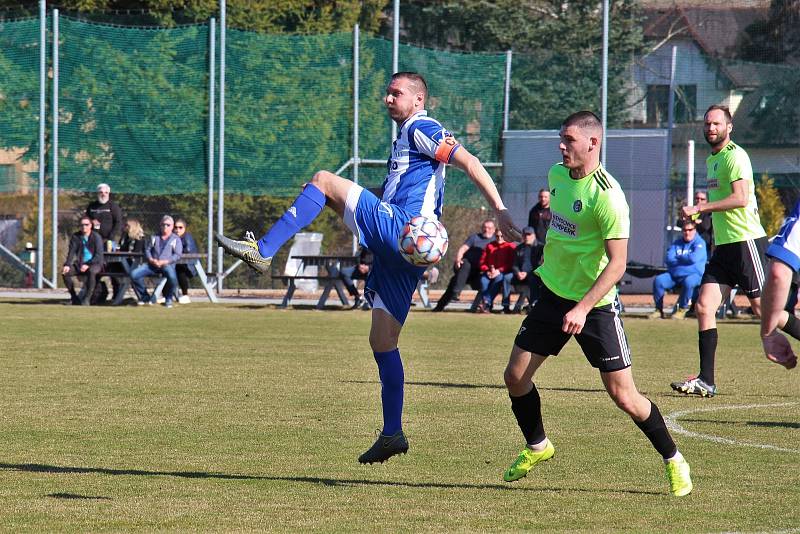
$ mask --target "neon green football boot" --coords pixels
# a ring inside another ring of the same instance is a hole
[[[688,495],[693,490],[693,484],[690,475],[690,467],[687,461],[682,458],[669,460],[665,465],[666,469],[666,476],[670,485],[670,493],[675,496],[680,497]]]
[[[503,477],[504,481],[511,482],[518,480],[526,476],[531,469],[538,463],[546,461],[553,457],[555,452],[553,444],[548,439],[548,443],[544,450],[540,451],[535,451],[526,446],[508,469],[504,472]]]

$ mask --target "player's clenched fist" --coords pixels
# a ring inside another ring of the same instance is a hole
[[[775,363],[782,365],[788,369],[794,368],[797,364],[797,358],[792,349],[789,340],[779,332],[773,331],[772,333],[762,338],[762,342],[765,353],[767,359]]]

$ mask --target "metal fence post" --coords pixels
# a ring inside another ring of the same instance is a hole
[[[209,21],[209,93],[208,116],[208,184],[207,229],[207,273],[213,273],[213,228],[214,178],[214,158],[215,102],[216,94],[215,89],[216,77],[215,79],[216,59],[216,19],[212,16]]]
[[[39,74],[40,78],[39,121],[39,157],[38,162],[39,166],[38,201],[37,242],[36,269],[36,288],[43,289],[43,263],[44,241],[44,204],[45,182],[45,141],[46,85],[46,4],[45,0],[40,0],[39,4],[40,26],[40,67]]]
[[[54,287],[57,287],[58,271],[58,228],[59,156],[58,152],[59,148],[59,65],[59,9],[53,9],[53,43],[52,47],[53,61],[52,122],[52,234],[51,247],[52,251],[51,272],[51,279]]]
[[[504,100],[504,107],[503,130],[506,131],[509,129],[510,97],[510,86],[512,67],[512,50],[507,50],[506,55],[506,70],[505,77]]]
[[[353,182],[359,184],[359,104],[360,80],[360,68],[359,64],[360,60],[360,39],[359,24],[354,25],[353,40],[353,119],[354,123],[353,130]],[[356,235],[353,235],[352,248],[353,254],[357,252],[358,241]]]
[[[219,234],[223,234],[224,206],[224,151],[225,129],[225,59],[226,37],[226,4],[225,0],[220,0],[220,72],[219,85],[220,89],[219,94],[219,148],[218,171],[218,205],[217,226]],[[223,285],[223,251],[221,247],[217,248],[217,270],[218,276],[217,291],[221,292]]]
[[[603,23],[602,46],[601,103],[601,117],[602,129],[601,152],[601,162],[604,168],[606,164],[607,124],[608,90],[608,61],[609,13],[609,0],[603,0]]]

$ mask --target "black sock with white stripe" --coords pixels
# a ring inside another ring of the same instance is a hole
[[[699,336],[700,370],[699,378],[709,385],[714,385],[715,359],[715,354],[717,346],[718,334],[716,327],[708,330],[700,331]]]
[[[541,442],[546,438],[543,426],[541,411],[541,401],[535,384],[531,384],[533,385],[532,391],[527,394],[517,397],[509,395],[512,403],[512,410],[517,420],[519,426],[526,440],[526,444],[531,445],[537,444]]]
[[[667,428],[663,418],[657,406],[651,400],[651,412],[647,419],[641,422],[635,421],[634,422],[650,441],[656,450],[661,454],[664,459],[668,459],[674,457],[677,451],[677,448]]]
[[[800,340],[800,323],[794,315],[793,313],[789,313],[787,321],[785,325],[780,329],[790,335],[796,339]]]

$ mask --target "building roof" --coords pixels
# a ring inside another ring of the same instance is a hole
[[[741,39],[748,38],[744,30],[753,23],[768,16],[769,8],[768,4],[764,6],[748,7],[717,7],[705,5],[701,7],[687,6],[674,6],[667,8],[645,8],[644,37],[653,40],[664,39],[671,35],[678,37],[688,37],[694,40],[705,54],[719,58],[732,58],[741,44]]]

